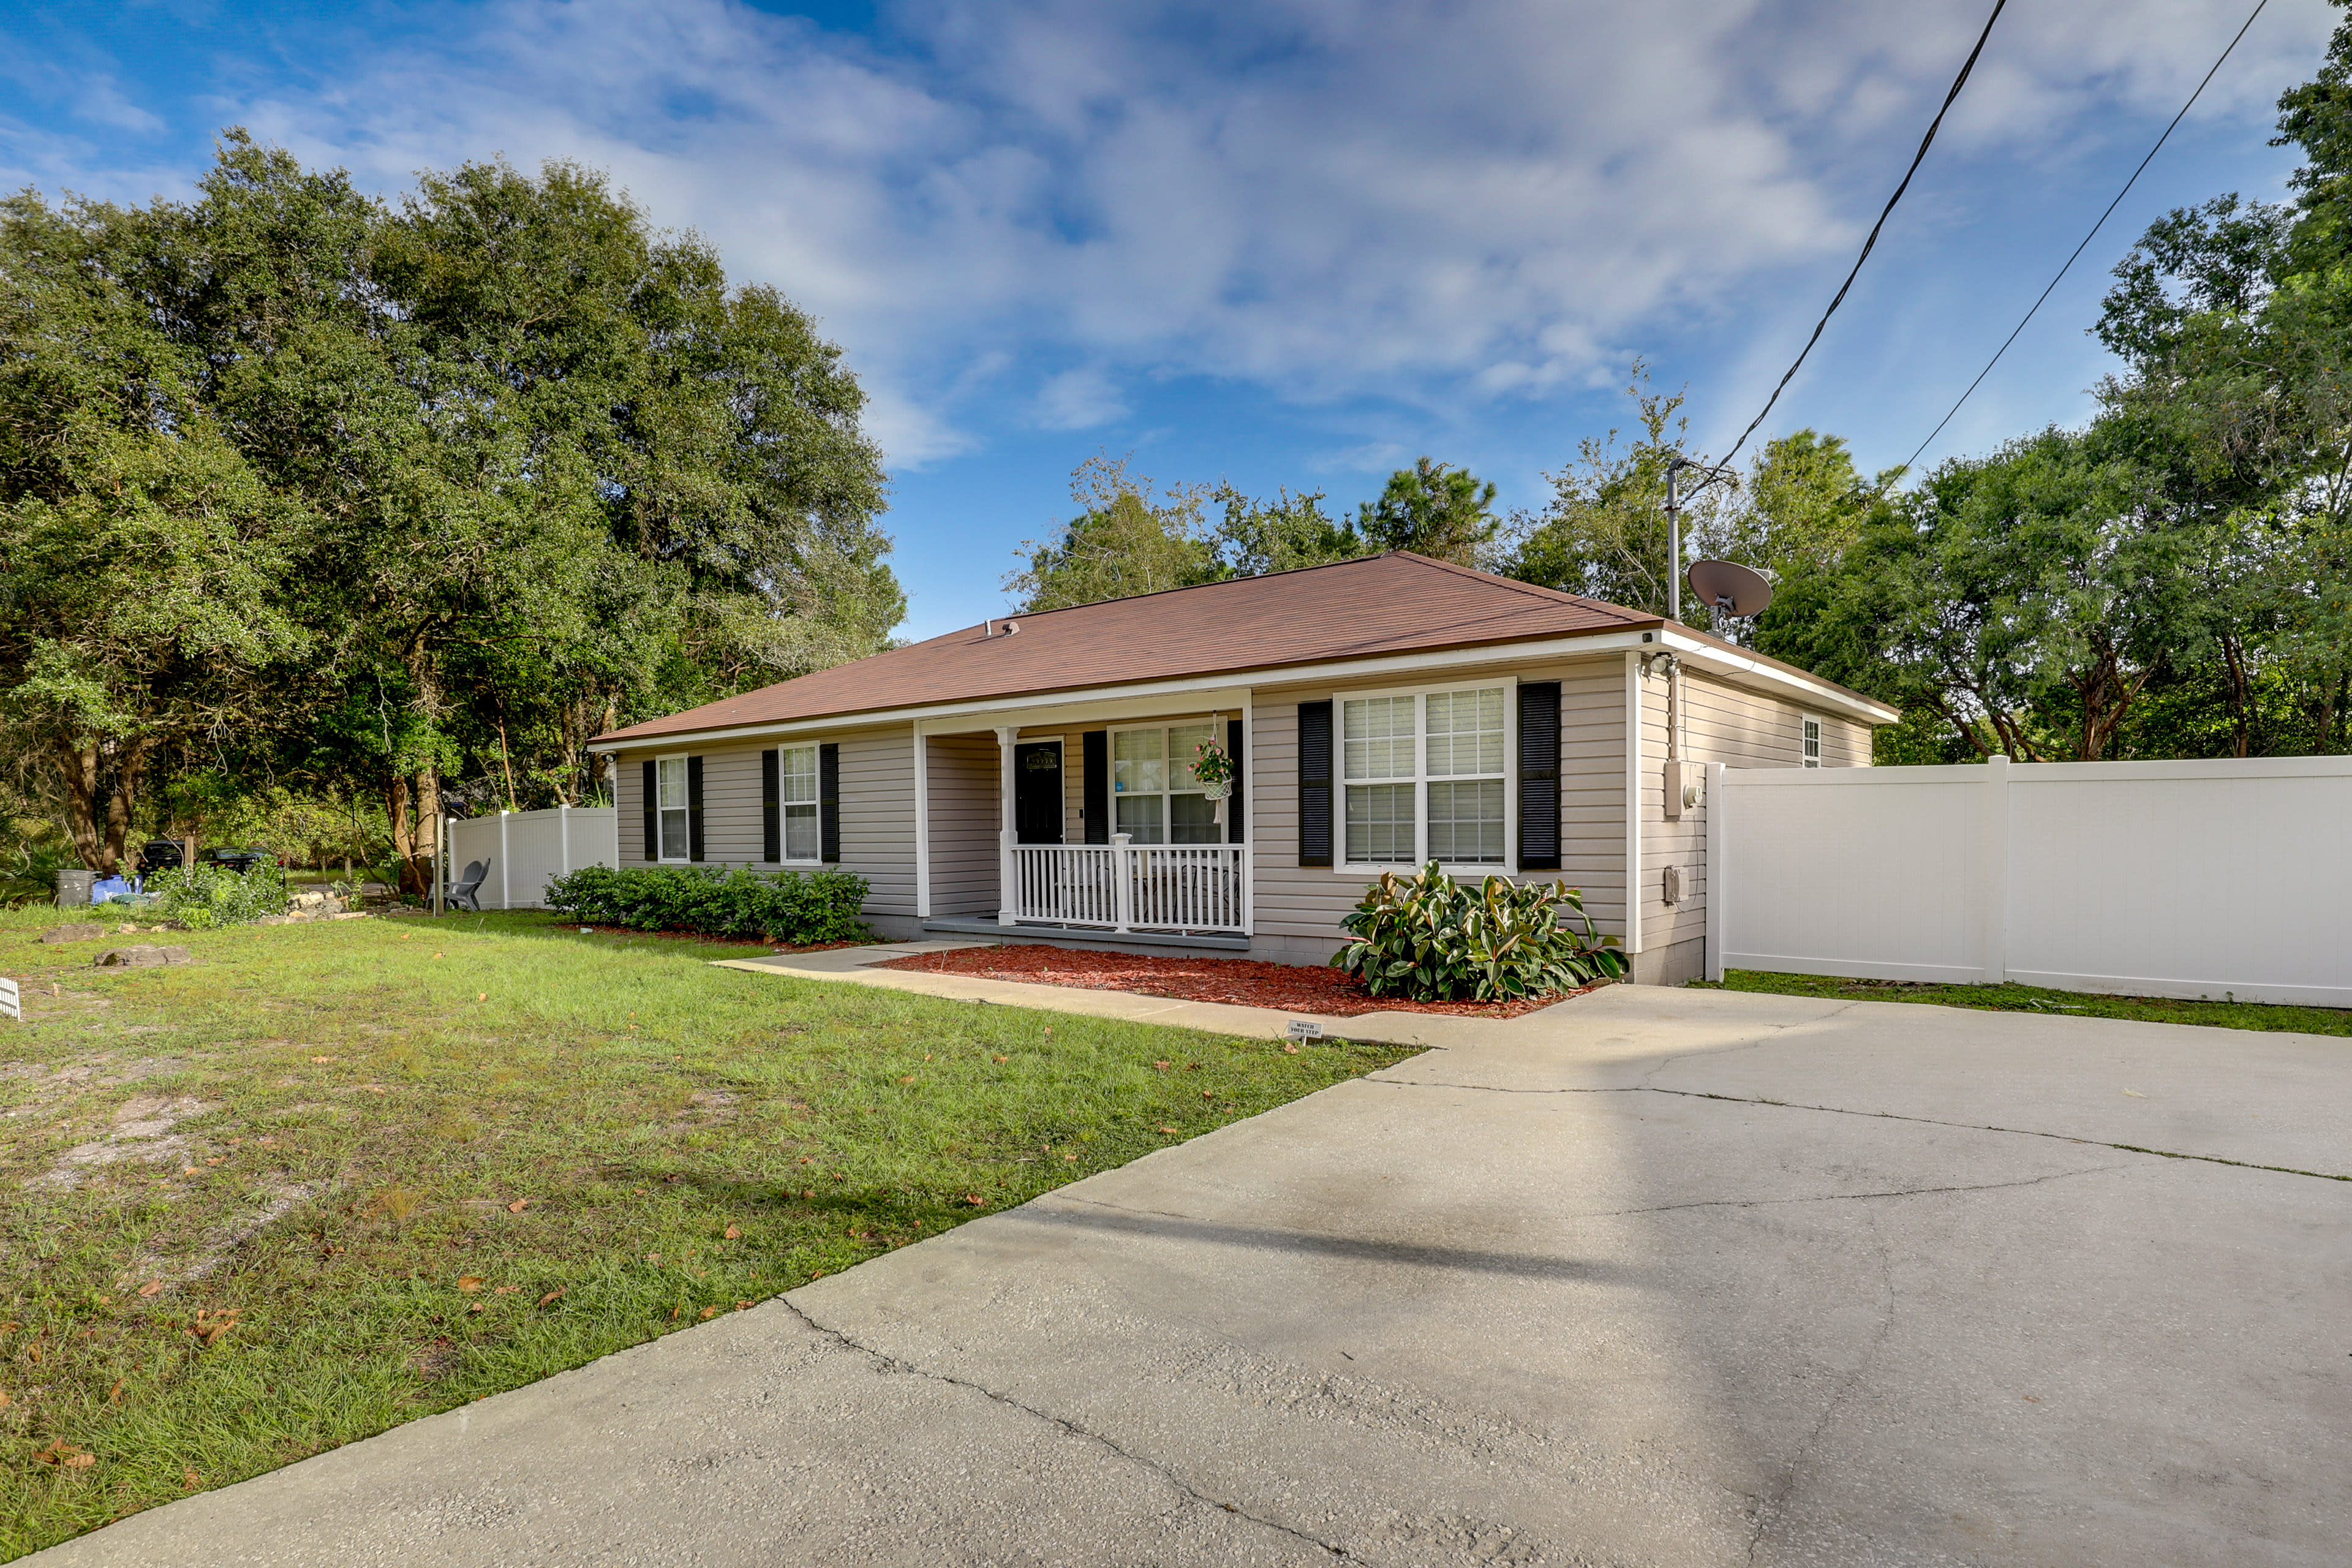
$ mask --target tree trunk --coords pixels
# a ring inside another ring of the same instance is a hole
[[[422,893],[425,889],[415,876],[416,841],[410,817],[410,781],[405,775],[393,774],[388,784],[386,800],[399,891]]]
[[[147,743],[143,742],[126,742],[109,798],[104,837],[104,855],[108,874],[118,874],[124,856],[138,787],[147,753]]]
[[[440,853],[440,807],[436,772],[429,767],[416,773],[415,782],[417,819],[415,857],[416,874],[416,893],[430,897]]]
[[[98,775],[99,752],[95,744],[80,745],[67,743],[59,749],[66,787],[66,814],[68,831],[82,864],[102,876],[112,874],[115,867],[106,861],[103,838],[97,821]]]

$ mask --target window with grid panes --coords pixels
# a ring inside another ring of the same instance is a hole
[[[815,862],[820,858],[818,746],[814,744],[780,749],[779,794],[782,820],[783,860]]]
[[[1215,738],[1215,727],[1210,721],[1113,731],[1111,738],[1114,829],[1139,845],[1200,845],[1222,843],[1224,834],[1216,820],[1215,803],[1208,800],[1192,771],[1201,746]]]
[[[665,861],[687,861],[690,853],[688,761],[685,757],[660,758],[657,766],[657,797],[659,858]]]
[[[1341,760],[1346,862],[1352,865],[1411,864],[1428,858],[1451,865],[1503,865],[1507,860],[1506,688],[1491,688],[1348,699],[1341,702]]]

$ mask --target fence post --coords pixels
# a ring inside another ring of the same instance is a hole
[[[569,807],[568,803],[559,803],[559,876],[568,875],[570,868]],[[541,903],[544,904],[543,889]]]
[[[504,910],[510,907],[509,879],[510,870],[510,857],[509,851],[508,810],[502,808],[499,813],[499,857],[500,882],[500,909]]]
[[[1117,931],[1123,932],[1129,931],[1133,921],[1132,851],[1130,835],[1114,832],[1110,837],[1114,874],[1114,911]]]
[[[1990,984],[2004,984],[2007,976],[2006,949],[2009,882],[2009,817],[2010,759],[2003,753],[1989,757],[1979,803],[1979,854],[1980,858],[1982,983]]]
[[[1725,977],[1726,936],[1727,929],[1726,868],[1728,846],[1727,766],[1718,763],[1706,764],[1704,817],[1705,846],[1704,932],[1706,979],[1719,984]]]
[[[448,866],[450,844],[450,817],[445,813],[441,818],[439,841],[440,852],[436,858],[432,906],[432,913],[438,918],[445,910],[445,890],[449,882]]]

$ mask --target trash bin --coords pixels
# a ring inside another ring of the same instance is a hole
[[[89,869],[74,868],[56,872],[57,904],[60,909],[83,908],[90,906],[92,890],[96,879],[96,873]]]

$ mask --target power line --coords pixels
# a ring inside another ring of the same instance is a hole
[[[2267,0],[2260,0],[2212,66],[2114,198],[1992,357],[1906,461],[1905,468],[1911,468],[1999,362],[2103,226],[2231,53],[2266,5]]]
[[[1727,466],[1747,440],[1763,422],[1822,333],[1830,319],[1842,303],[1874,247],[1879,235],[1925,158],[1949,108],[1961,92],[2007,1],[1996,0],[1983,30],[1958,73],[1917,149],[1908,169],[1871,230],[1851,271],[1816,325],[1805,346],[1771,394],[1765,405],[1717,465]]]

